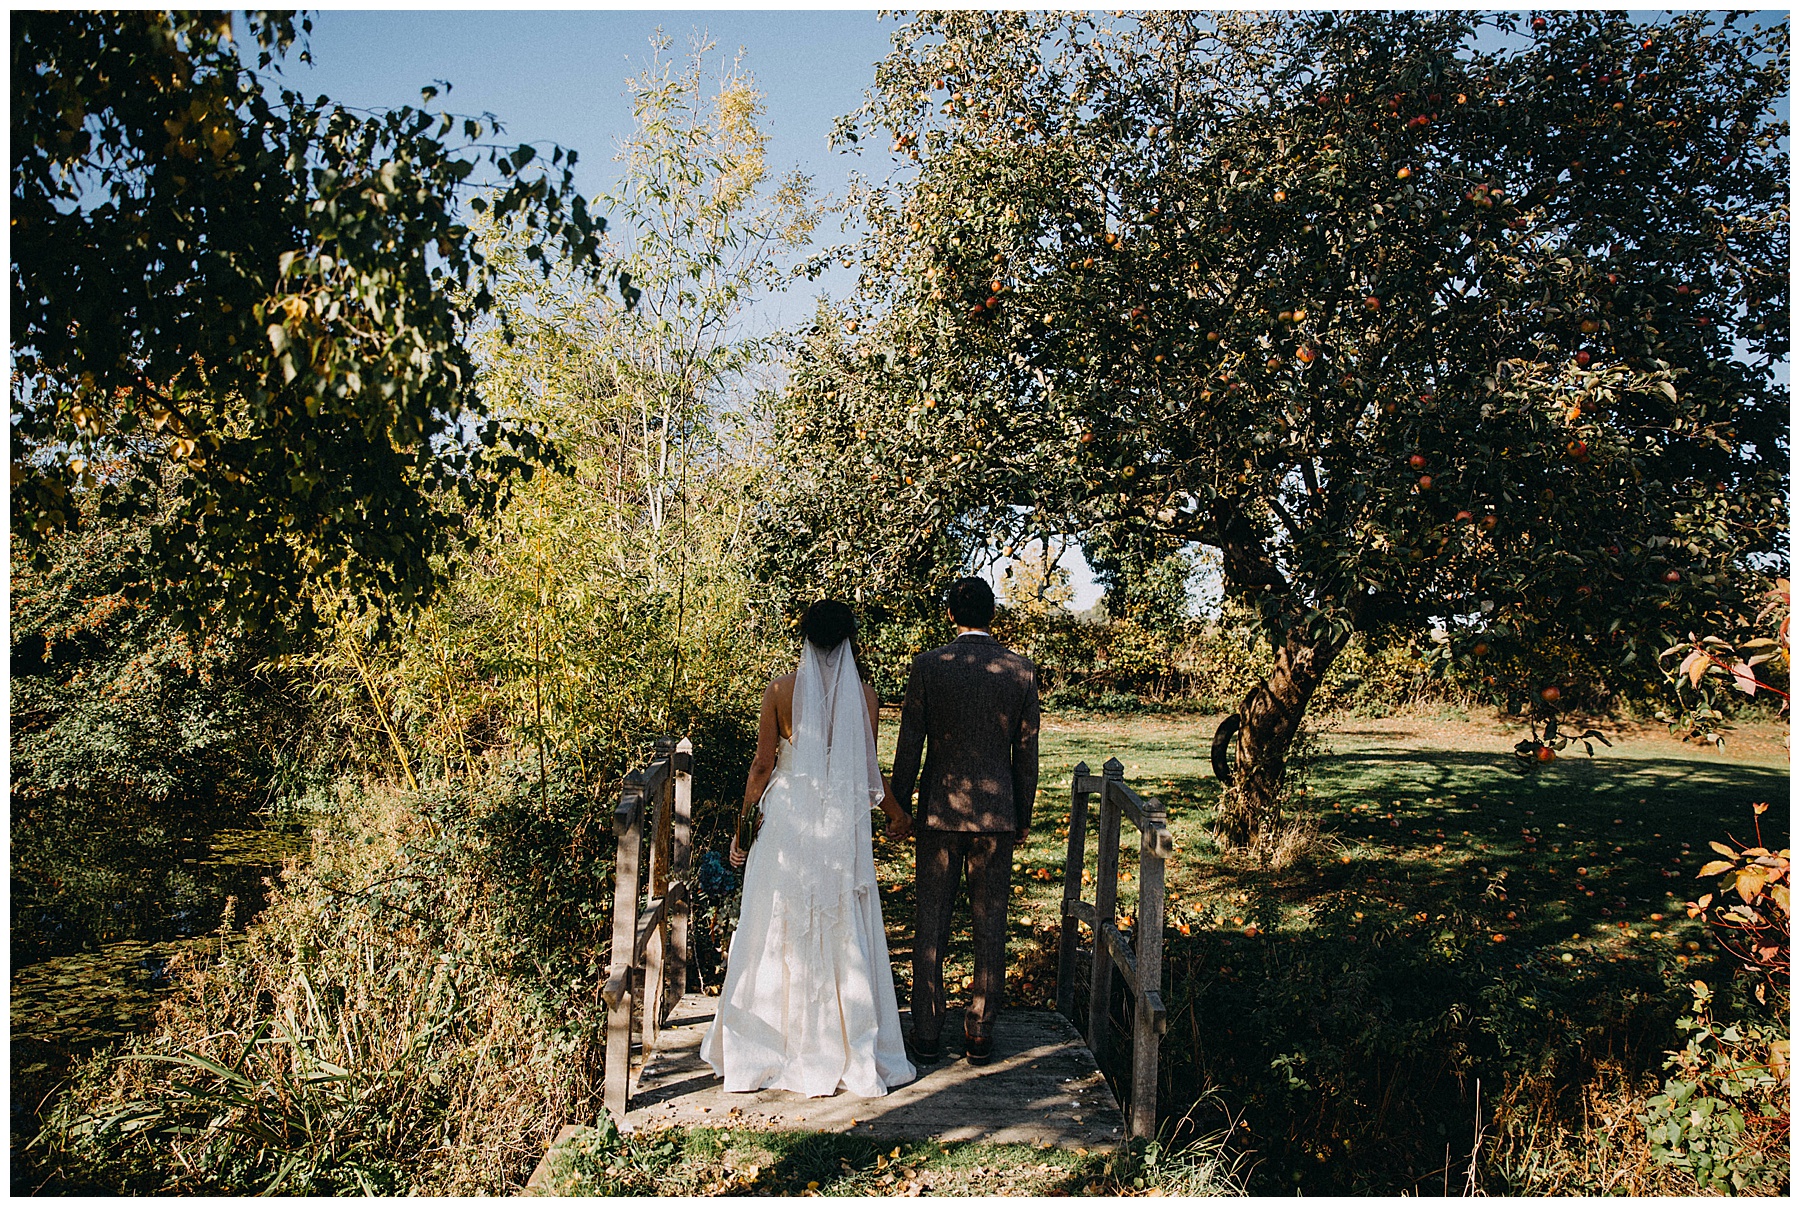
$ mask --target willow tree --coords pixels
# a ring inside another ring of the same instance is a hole
[[[1272,664],[1219,734],[1237,764],[1222,830],[1245,844],[1274,824],[1284,753],[1321,678],[1353,632],[1443,624],[1454,657],[1530,668],[1535,650],[1573,644],[1595,668],[1645,666],[1685,627],[1753,588],[1751,570],[1785,565],[1787,279],[1786,30],[1696,14],[1648,25],[1617,14],[1332,13],[1239,16],[1160,12],[1105,23],[1077,14],[963,13],[920,16],[901,29],[862,110],[839,123],[844,142],[887,142],[896,170],[866,193],[865,287],[853,314],[814,333],[785,400],[795,460],[841,499],[836,543],[925,551],[951,534],[1015,545],[1049,532],[1103,538],[1112,549],[1197,542],[1220,550],[1227,588],[1252,603],[1271,641]]]

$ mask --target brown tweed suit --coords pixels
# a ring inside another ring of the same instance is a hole
[[[916,786],[917,915],[913,962],[912,1029],[925,1047],[937,1047],[945,1011],[942,963],[958,887],[966,868],[973,926],[974,984],[965,1019],[965,1035],[991,1037],[1004,989],[1006,922],[1013,845],[1029,828],[1038,775],[1039,699],[1034,665],[987,635],[972,633],[914,658],[903,704],[892,781],[894,795],[908,809]]]

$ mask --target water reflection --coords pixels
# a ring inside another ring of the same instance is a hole
[[[11,995],[12,1140],[15,1147],[35,1130],[39,1110],[76,1058],[150,1028],[159,1002],[169,988],[171,964],[179,953],[220,942],[216,935],[229,900],[235,898],[235,924],[239,929],[266,905],[269,879],[285,860],[309,855],[311,818],[219,829],[209,834],[158,835],[162,842],[91,843],[58,865],[44,862],[51,904],[19,908],[38,885],[22,884],[15,852]],[[117,861],[75,882],[84,863],[109,856]],[[111,888],[110,901],[82,890]]]
[[[310,848],[309,824],[299,820],[207,830],[205,818],[187,818],[169,826],[133,827],[127,822],[107,831],[69,835],[35,832],[15,821],[14,836],[12,961],[15,968],[129,939],[157,942],[208,933],[219,925],[227,899],[236,897],[239,923],[259,910],[267,898],[263,879],[289,858],[305,858]]]

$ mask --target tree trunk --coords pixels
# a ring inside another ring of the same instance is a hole
[[[1312,695],[1347,641],[1347,635],[1334,639],[1309,637],[1297,628],[1290,630],[1267,677],[1247,695],[1237,712],[1223,721],[1215,742],[1215,771],[1233,729],[1236,737],[1236,767],[1220,799],[1220,838],[1230,847],[1241,849],[1253,846],[1274,831],[1279,821],[1279,794],[1287,753]]]

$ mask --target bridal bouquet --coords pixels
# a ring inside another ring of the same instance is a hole
[[[711,961],[696,960],[696,970],[704,990],[706,976],[715,970],[721,976],[727,949],[741,909],[741,879],[721,852],[708,851],[701,857],[695,878],[694,913],[698,934],[704,935],[714,957]]]

